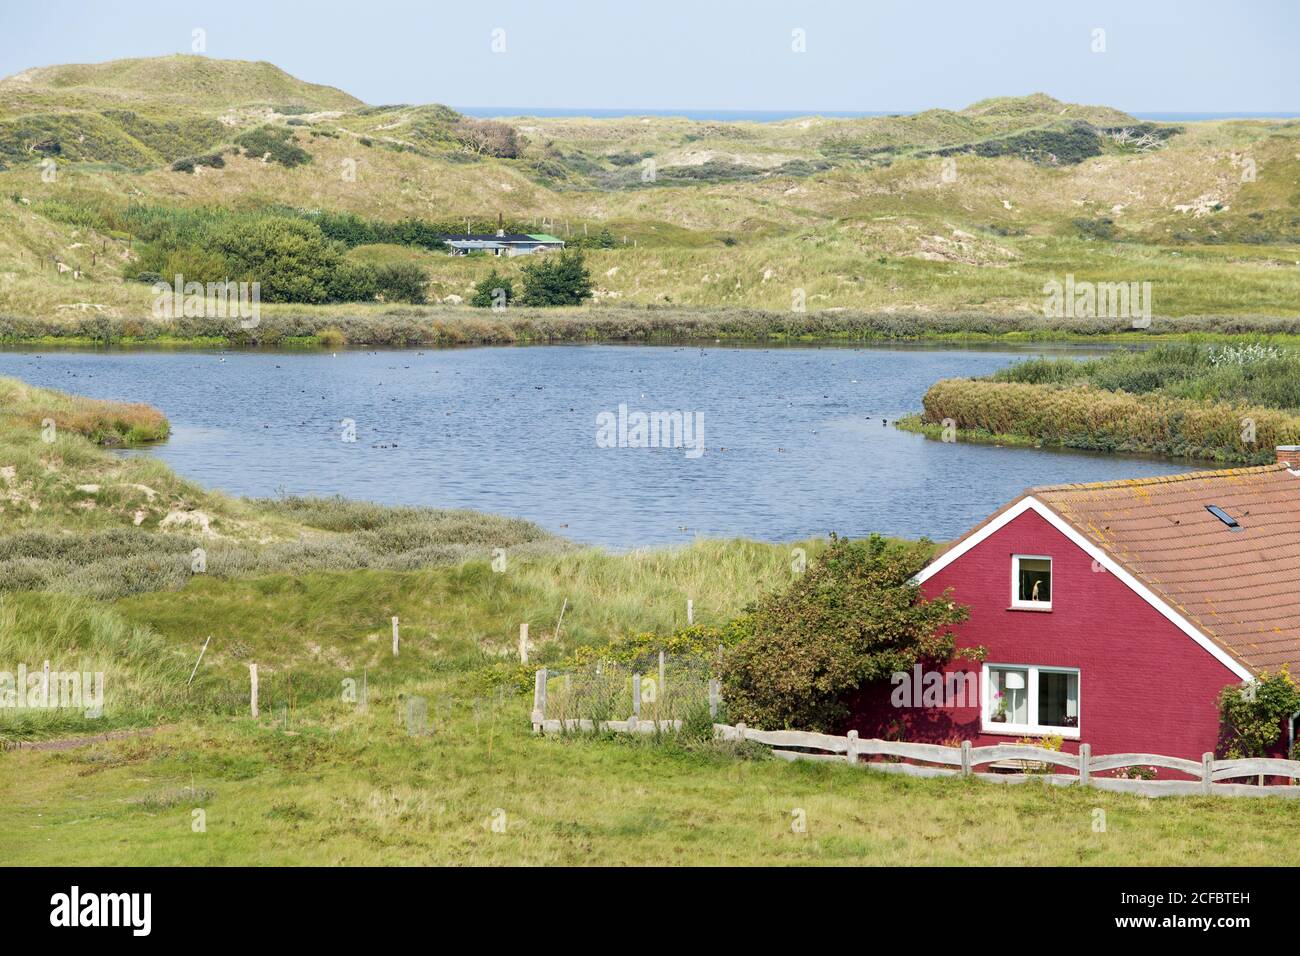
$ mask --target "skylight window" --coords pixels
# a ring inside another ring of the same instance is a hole
[[[1232,530],[1237,531],[1242,530],[1242,527],[1237,520],[1227,513],[1221,508],[1215,505],[1207,505],[1206,509],[1217,518]]]

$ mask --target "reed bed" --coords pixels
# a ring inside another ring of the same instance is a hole
[[[1256,405],[1198,401],[1155,393],[1133,394],[1087,385],[1045,385],[985,380],[947,379],[934,384],[924,396],[923,423],[933,426],[950,422],[958,429],[978,437],[1028,438],[1045,445],[1115,452],[1134,452],[1261,465],[1274,460],[1274,446],[1300,441],[1300,417],[1283,410]]]

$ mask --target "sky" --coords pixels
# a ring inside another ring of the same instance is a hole
[[[1079,3],[1056,0],[580,0],[223,0],[211,4],[181,0],[0,0],[0,76],[43,65],[192,52],[195,30],[202,30],[208,57],[270,61],[302,79],[339,87],[372,104],[441,102],[458,107],[890,111],[960,108],[985,97],[1045,92],[1065,101],[1109,105],[1133,112],[1300,112],[1300,3],[1295,0],[1132,0]]]

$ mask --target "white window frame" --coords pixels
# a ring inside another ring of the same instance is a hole
[[[1055,595],[1055,583],[1054,568],[1052,557],[1047,555],[1025,554],[1013,554],[1011,569],[1011,608],[1048,611],[1052,610],[1052,600],[1042,601],[1020,600],[1019,595],[1019,584],[1020,564],[1021,560],[1046,560],[1049,564],[1049,573],[1051,577],[1051,594]]]
[[[1058,736],[1068,739],[1079,739],[1082,731],[1082,681],[1080,668],[1045,666],[998,662],[983,664],[981,682],[981,726],[984,733],[1020,736]],[[1074,675],[1076,679],[1076,727],[1057,727],[1037,723],[1038,703],[1038,677],[1040,673],[1061,673]],[[992,722],[991,718],[994,700],[992,692],[991,669],[1023,670],[1027,672],[1027,702],[1026,711],[1030,719],[1028,723]]]

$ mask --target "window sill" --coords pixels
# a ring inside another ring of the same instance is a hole
[[[1048,604],[1038,606],[1032,605],[1027,605],[1013,604],[1007,609],[1010,611],[1024,611],[1042,613],[1048,613],[1053,610],[1052,605]]]
[[[1006,729],[1008,725],[984,722],[981,729],[983,733],[992,735],[1022,737],[1040,737],[1057,736],[1070,740],[1079,740],[1081,735],[1079,728],[1032,728],[1020,725],[1013,725],[1011,729]]]

